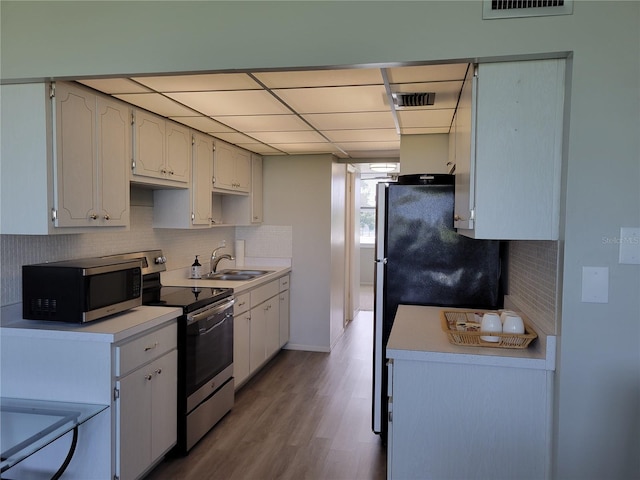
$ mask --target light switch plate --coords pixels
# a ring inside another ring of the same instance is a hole
[[[608,303],[609,275],[609,271],[608,267],[582,267],[582,302],[593,303]]]
[[[619,264],[640,264],[640,228],[621,227],[620,232],[619,257]]]

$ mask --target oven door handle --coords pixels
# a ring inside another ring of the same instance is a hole
[[[200,329],[198,330],[198,334],[199,336],[203,336],[209,333],[221,325],[230,318],[233,316],[229,314],[227,314],[221,321],[215,324],[207,329]]]
[[[199,312],[187,317],[187,323],[190,324],[204,320],[224,311],[234,305],[235,299],[231,299],[215,305],[209,308],[206,308]]]

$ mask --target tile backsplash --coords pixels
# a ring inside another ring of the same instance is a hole
[[[233,253],[235,238],[246,240],[247,255],[266,257],[291,257],[291,227],[268,226],[238,227],[238,235],[235,227],[219,227],[195,230],[157,229],[152,228],[153,209],[151,205],[131,205],[131,230],[124,232],[98,232],[83,234],[73,234],[33,236],[23,235],[0,235],[0,306],[21,302],[21,265],[113,254],[161,248],[167,259],[167,270],[190,266],[196,253],[207,262],[212,250],[224,241],[228,249],[229,253]]]
[[[558,275],[560,258],[559,254],[558,241],[510,241],[509,246],[509,273],[508,300],[513,303],[513,308],[522,311],[525,315],[536,318],[537,326],[541,328],[548,334],[557,334],[559,309]]]

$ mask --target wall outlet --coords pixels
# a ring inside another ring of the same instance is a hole
[[[619,255],[619,264],[640,264],[640,228],[621,227],[620,232]]]

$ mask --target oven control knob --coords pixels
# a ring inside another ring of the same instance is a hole
[[[166,257],[162,256],[155,258],[155,263],[158,264],[165,264],[166,262]]]

